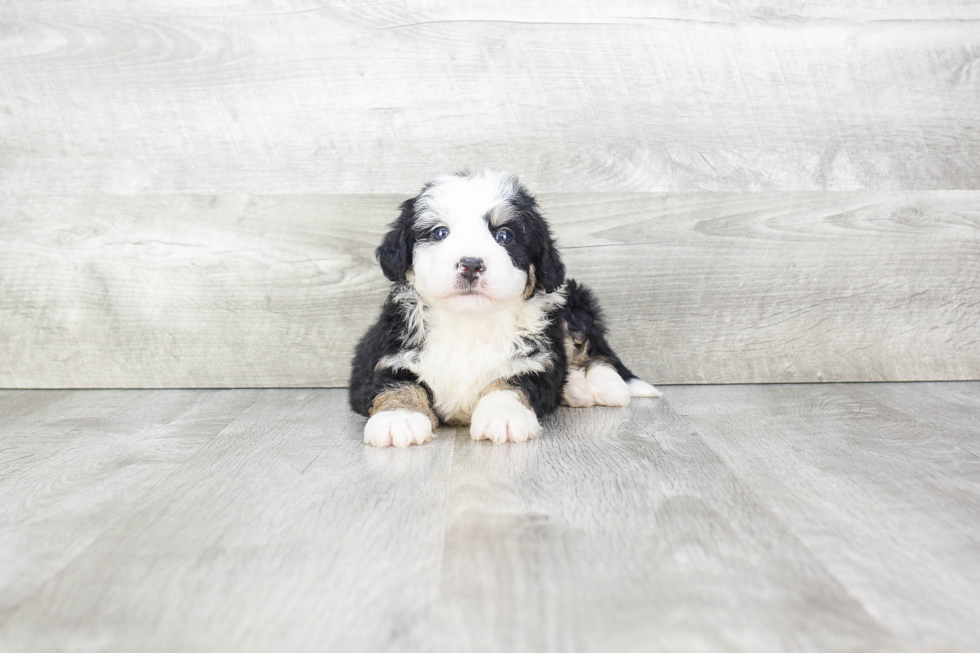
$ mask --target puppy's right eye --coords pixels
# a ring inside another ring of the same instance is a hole
[[[449,234],[449,230],[445,227],[437,227],[432,233],[432,239],[439,241],[445,239]]]

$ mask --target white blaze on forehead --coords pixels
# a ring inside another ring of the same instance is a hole
[[[437,178],[420,196],[416,203],[417,225],[422,228],[443,224],[451,228],[465,222],[482,221],[485,215],[495,209],[492,219],[495,224],[504,220],[508,201],[517,195],[517,180],[510,175],[489,171],[484,171],[463,176],[450,175]]]

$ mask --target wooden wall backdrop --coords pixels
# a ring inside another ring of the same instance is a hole
[[[609,309],[614,343],[631,366],[655,383],[980,379],[980,3],[911,0],[610,2],[437,2],[10,0],[0,3],[0,387],[184,387],[344,385],[353,344],[375,315],[387,286],[371,254],[397,204],[434,176],[461,167],[493,167],[516,171],[539,196],[562,244],[572,276],[595,286]]]

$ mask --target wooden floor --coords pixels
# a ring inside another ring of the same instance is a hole
[[[664,400],[638,400],[628,409],[563,410],[546,422],[544,436],[524,446],[471,443],[465,430],[442,429],[434,443],[407,450],[366,448],[359,440],[363,419],[348,413],[343,390],[0,391],[0,651],[26,651],[679,651],[980,651],[980,383],[666,386]]]

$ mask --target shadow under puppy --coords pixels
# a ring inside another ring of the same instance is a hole
[[[549,229],[532,196],[513,176],[488,171],[477,173],[463,172],[438,178],[401,205],[401,212],[375,253],[386,277],[394,282],[377,322],[362,338],[354,354],[349,394],[352,409],[367,417],[363,442],[376,446],[409,446],[430,440],[438,424],[469,425],[472,439],[496,442],[523,442],[541,432],[539,418],[554,411],[559,402],[575,406],[628,406],[631,396],[656,397],[659,391],[629,371],[609,347],[597,301],[588,289],[565,277],[565,269]]]

